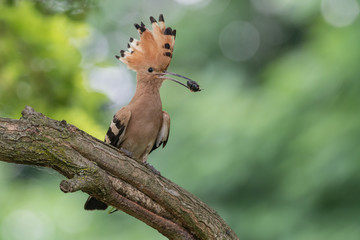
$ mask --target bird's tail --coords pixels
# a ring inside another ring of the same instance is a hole
[[[86,202],[84,206],[84,209],[87,210],[105,210],[108,206],[108,205],[102,202],[91,196],[90,195]]]

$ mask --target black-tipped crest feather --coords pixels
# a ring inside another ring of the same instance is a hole
[[[136,40],[131,37],[127,46],[127,51],[120,51],[120,60],[126,64],[130,69],[137,71],[141,69],[145,66],[153,66],[160,70],[166,70],[170,63],[173,53],[175,39],[173,36],[175,32],[171,27],[166,27],[164,22],[164,18],[162,14],[160,14],[158,22],[154,17],[150,16],[151,28],[148,29],[143,22],[133,24],[140,34],[140,39]]]
[[[159,22],[164,22],[164,19],[163,14],[160,14],[159,18]]]
[[[173,28],[169,27],[165,29],[164,34],[167,35],[172,35],[172,29]]]
[[[153,23],[157,22],[155,18],[152,16],[150,16],[150,20],[152,24]]]

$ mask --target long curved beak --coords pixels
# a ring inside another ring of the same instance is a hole
[[[201,91],[200,87],[198,83],[186,77],[179,74],[166,71],[163,73],[158,74],[161,76],[158,78],[167,79],[173,81],[189,89],[190,91],[195,92]],[[183,84],[183,83],[173,78],[167,76],[165,75],[170,75],[182,78],[187,80],[187,85]]]

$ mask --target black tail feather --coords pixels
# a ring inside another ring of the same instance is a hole
[[[108,206],[108,205],[98,200],[93,197],[89,196],[89,197],[86,202],[84,206],[84,209],[87,210],[105,210]]]

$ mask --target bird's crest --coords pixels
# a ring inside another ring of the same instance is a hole
[[[171,61],[175,41],[176,31],[169,27],[166,28],[164,21],[162,13],[159,17],[159,22],[157,22],[155,18],[151,16],[150,19],[152,27],[152,30],[146,28],[144,23],[142,21],[140,25],[135,23],[135,26],[138,31],[140,35],[140,40],[138,40],[131,38],[128,44],[128,51],[121,50],[120,53],[121,56],[116,56],[119,60],[126,64],[129,68],[135,71],[148,70],[150,66],[156,71],[165,71],[169,65]]]

